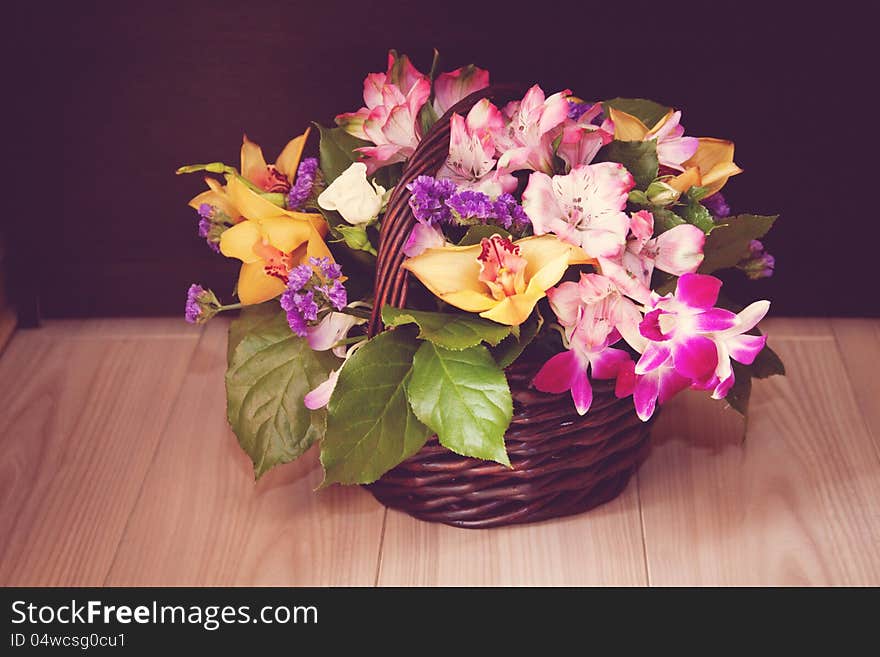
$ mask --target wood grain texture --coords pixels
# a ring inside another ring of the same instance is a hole
[[[853,392],[869,431],[880,455],[880,380],[877,369],[880,364],[880,319],[833,319],[832,324],[833,332],[850,380],[852,384]]]
[[[17,317],[15,312],[10,306],[0,306],[0,355],[9,342],[16,328],[17,322]]]
[[[226,343],[226,322],[214,320],[207,327],[192,362],[175,407],[106,581],[108,585],[372,585],[375,580],[384,510],[365,490],[337,487],[315,492],[322,479],[315,449],[294,464],[276,468],[255,483],[251,464],[226,424],[224,382]]]
[[[649,577],[652,585],[880,585],[880,462],[853,396],[853,392],[828,322],[813,324],[804,340],[794,334],[771,343],[787,363],[788,375],[755,383],[747,441],[741,442],[743,424],[735,414],[706,399],[692,395],[677,398],[657,429],[655,451],[639,475]],[[775,335],[796,329],[797,323],[777,322]]]
[[[199,332],[169,340],[95,337],[75,341],[56,339],[38,329],[18,332],[0,360],[0,398],[4,399],[0,421],[0,449],[3,455],[0,477],[0,580],[3,585],[99,585],[103,582],[193,353]],[[162,322],[152,327],[161,332]],[[88,330],[87,323],[77,328]]]
[[[530,525],[481,530],[469,530],[422,522],[398,512],[388,512],[378,584],[384,586],[409,586],[584,585],[646,585],[646,579],[637,489],[634,480],[619,498],[588,513]]]

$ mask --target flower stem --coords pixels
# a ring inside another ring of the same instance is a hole
[[[218,312],[221,312],[231,310],[235,310],[243,308],[243,303],[234,303],[236,304],[231,304],[218,307]]]

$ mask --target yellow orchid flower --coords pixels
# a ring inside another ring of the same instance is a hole
[[[230,177],[225,188],[226,198],[244,219],[221,234],[220,250],[225,256],[239,259],[243,262],[238,283],[238,295],[242,304],[249,305],[269,300],[284,291],[288,273],[292,267],[308,263],[310,257],[333,257],[324,241],[328,227],[321,215],[289,211],[275,205],[251,189],[237,177]]]
[[[742,173],[742,169],[734,163],[734,143],[726,140],[711,138],[699,138],[699,145],[694,155],[684,163],[685,171],[668,182],[672,187],[683,193],[687,191],[691,186],[701,186],[707,188],[707,196],[718,192],[726,183],[730,177]]]
[[[551,234],[525,238],[514,242],[497,234],[472,246],[449,246],[427,249],[421,254],[405,261],[403,267],[414,274],[430,291],[444,301],[465,311],[479,313],[481,317],[506,325],[519,325],[528,318],[537,302],[561,279],[569,265],[595,263],[580,248],[563,242]]]
[[[301,135],[289,141],[282,151],[274,164],[267,164],[260,146],[249,140],[245,134],[240,155],[242,176],[257,187],[267,192],[277,192],[286,193],[294,181],[301,156],[310,132],[310,127]]]

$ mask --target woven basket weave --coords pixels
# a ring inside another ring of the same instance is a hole
[[[550,395],[532,389],[529,383],[541,365],[524,357],[506,370],[514,402],[514,417],[504,439],[513,468],[453,454],[432,437],[419,452],[367,487],[380,502],[418,518],[468,528],[479,528],[538,521],[582,512],[617,497],[648,452],[649,423],[642,423],[636,416],[630,399],[617,400],[609,383],[594,381],[594,398],[589,413],[579,417],[569,395]],[[522,96],[522,88],[495,86],[473,93],[453,107],[427,133],[407,165],[386,209],[379,240],[374,311],[369,327],[371,337],[382,330],[380,311],[383,305],[404,307],[407,291],[407,273],[402,268],[404,243],[416,221],[408,204],[410,194],[405,186],[419,175],[435,175],[447,157],[450,131],[449,118],[453,113],[466,114],[473,105],[484,97],[500,103]]]

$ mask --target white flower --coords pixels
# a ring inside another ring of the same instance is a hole
[[[318,205],[325,210],[338,211],[346,222],[353,225],[364,224],[368,223],[376,218],[382,209],[385,199],[386,190],[376,183],[370,184],[366,177],[367,167],[363,162],[355,162],[330,184],[318,197]]]

